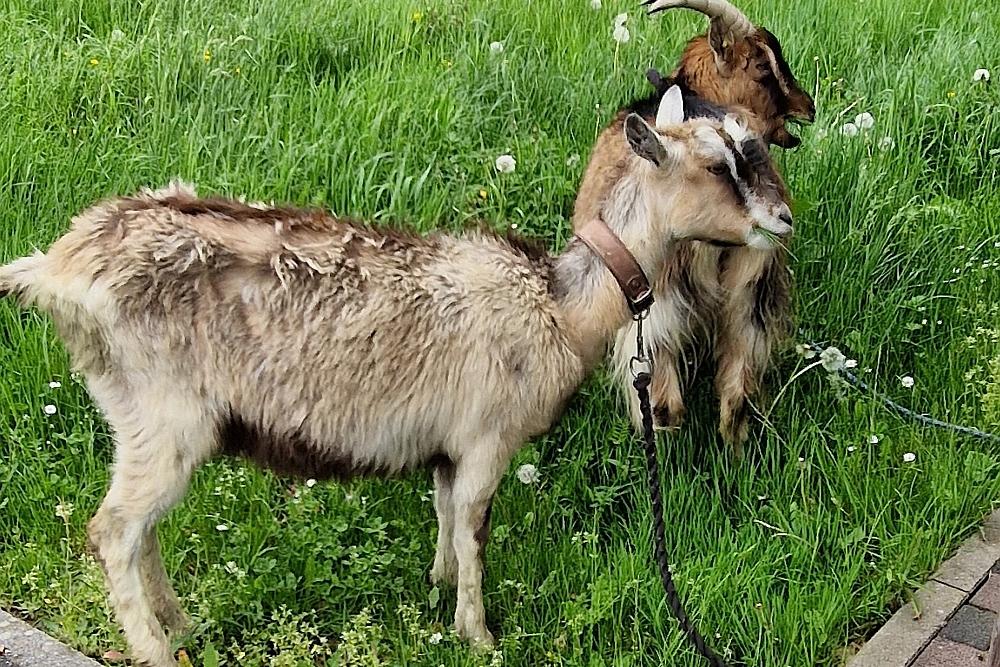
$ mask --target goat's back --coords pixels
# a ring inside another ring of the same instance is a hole
[[[365,227],[316,211],[248,205],[234,200],[200,199],[183,186],[109,201],[78,215],[71,230],[54,244],[32,277],[36,300],[53,315],[76,363],[83,359],[84,372],[112,377],[139,398],[145,383],[171,383],[177,392],[199,397],[219,431],[218,447],[255,458],[268,466],[315,477],[362,471],[397,472],[466,446],[489,424],[491,438],[515,442],[547,428],[565,398],[581,379],[582,367],[562,334],[560,313],[550,292],[549,259],[489,233],[420,236]]]

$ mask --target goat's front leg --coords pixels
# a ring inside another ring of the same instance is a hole
[[[787,329],[787,307],[789,296],[789,284],[786,267],[779,257],[769,253],[745,251],[734,255],[722,280],[728,291],[719,322],[716,355],[717,364],[716,387],[720,402],[720,433],[738,457],[742,457],[743,445],[747,438],[751,399],[757,392],[767,369],[775,343],[784,336]]]
[[[475,645],[492,646],[493,636],[486,627],[482,593],[483,559],[489,528],[492,500],[507,462],[501,455],[501,447],[497,445],[484,445],[463,458],[457,465],[452,494],[454,513],[454,526],[453,543],[458,565],[458,584],[455,627],[457,633]]]
[[[458,584],[458,565],[453,540],[455,519],[452,492],[455,476],[455,465],[450,461],[436,465],[434,469],[434,505],[438,522],[437,546],[430,580],[435,584],[443,583],[453,586]]]
[[[652,349],[653,366],[652,379],[650,389],[650,399],[652,407],[655,426],[660,429],[675,428],[682,424],[686,409],[683,401],[681,380],[678,366],[679,358],[677,351],[666,347]]]

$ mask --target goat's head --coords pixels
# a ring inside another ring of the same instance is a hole
[[[787,130],[786,121],[811,122],[816,118],[814,100],[799,85],[783,56],[779,42],[769,30],[753,25],[741,11],[725,0],[645,0],[650,14],[676,7],[693,9],[709,16],[711,20],[708,34],[694,38],[687,45],[671,82],[680,84],[695,94],[717,104],[745,106],[755,114],[758,122],[755,126],[767,142],[786,148],[795,148],[801,141]],[[650,81],[659,88],[667,86],[653,70],[649,75]]]
[[[637,113],[630,113],[624,120],[624,135],[633,153],[641,159],[633,163],[644,189],[651,220],[665,227],[653,231],[668,238],[700,240],[723,245],[748,245],[759,248],[771,248],[774,237],[785,237],[792,232],[792,214],[784,199],[784,185],[774,169],[766,145],[759,137],[747,129],[745,120],[729,114],[721,120],[702,118],[685,121],[681,90],[676,85],[667,91],[660,102],[654,128]]]

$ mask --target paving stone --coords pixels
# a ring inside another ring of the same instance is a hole
[[[982,652],[973,647],[958,643],[938,637],[924,650],[911,667],[984,667],[984,657]]]
[[[5,649],[0,667],[98,667],[98,663],[69,648],[51,637],[4,612],[0,610],[0,643]]]
[[[914,619],[915,613],[912,601],[903,606],[861,649],[848,663],[848,667],[903,667],[911,661],[945,623],[954,610],[964,602],[966,595],[963,591],[932,580],[914,594],[921,613],[919,618]]]
[[[993,612],[982,610],[970,605],[963,605],[949,621],[941,632],[940,636],[958,643],[970,645],[982,651],[987,651],[989,647],[990,636],[996,616]]]
[[[992,572],[987,580],[973,596],[971,603],[981,608],[995,612],[1000,612],[1000,573]]]
[[[984,577],[1000,560],[1000,509],[991,514],[984,523],[980,532],[972,536],[961,545],[955,555],[943,564],[932,579],[949,585],[967,592],[972,592],[983,581]]]

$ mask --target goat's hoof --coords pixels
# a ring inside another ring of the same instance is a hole
[[[676,407],[672,409],[667,406],[658,406],[653,407],[654,425],[655,430],[674,430],[679,429],[683,422],[686,410],[682,407]]]

